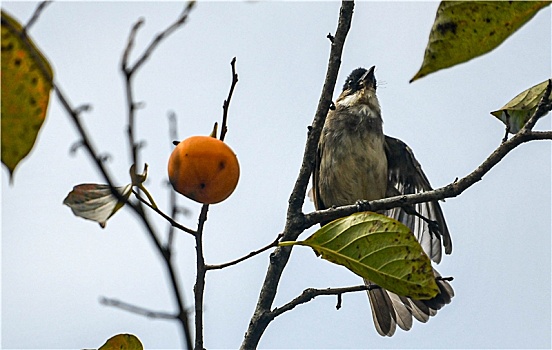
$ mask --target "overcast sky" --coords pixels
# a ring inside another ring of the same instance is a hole
[[[283,230],[287,203],[300,166],[308,127],[313,119],[326,71],[330,43],[325,35],[336,30],[339,2],[200,2],[185,26],[163,42],[135,79],[136,99],[146,104],[138,113],[137,136],[147,142],[141,157],[151,166],[147,186],[162,209],[168,211],[167,161],[173,147],[168,134],[167,111],[177,113],[179,138],[209,133],[215,120],[219,122],[231,79],[230,60],[236,55],[239,80],[230,109],[227,142],[236,152],[242,169],[238,188],[226,202],[211,206],[205,230],[205,255],[208,263],[227,262],[269,243]],[[120,332],[136,333],[147,349],[181,347],[177,323],[149,319],[98,304],[102,295],[164,312],[176,310],[166,275],[149,239],[130,211],[122,210],[101,230],[97,224],[74,217],[62,201],[75,184],[101,181],[101,177],[82,150],[72,157],[68,150],[80,138],[55,97],[51,99],[48,115],[31,155],[17,167],[13,187],[8,184],[8,171],[2,169],[2,348],[97,348],[110,336]],[[444,276],[454,276],[455,299],[426,324],[415,323],[409,332],[398,331],[393,338],[382,338],[375,332],[366,293],[346,294],[341,310],[335,311],[335,297],[320,297],[277,318],[268,328],[259,346],[266,348],[551,348],[551,144],[543,140],[520,146],[467,192],[442,204],[454,244],[452,256],[445,256],[438,269]],[[338,91],[352,68],[376,66],[385,132],[410,144],[435,188],[471,173],[499,144],[505,130],[491,114],[520,92],[551,77],[551,8],[542,11],[497,49],[484,56],[409,84],[421,63],[438,2],[363,2],[357,3],[340,70]],[[138,18],[145,17],[145,24],[138,34],[134,57],[181,12],[184,4],[175,2],[58,2],[48,6],[30,33],[53,65],[56,80],[74,105],[91,104],[94,109],[82,116],[97,148],[111,156],[108,166],[119,185],[130,181],[123,80],[118,68],[129,30]],[[238,348],[251,317],[269,260],[267,252],[240,265],[207,274],[205,302],[205,348]],[[317,258],[309,248],[297,247],[282,278],[275,306],[283,305],[309,287],[336,287],[360,284],[362,280],[345,269]],[[191,308],[195,265],[193,239],[180,233],[176,241],[179,275],[187,303]],[[31,17],[36,2],[2,2],[2,8],[24,23]],[[179,202],[193,213],[179,222],[195,228],[200,205],[180,196]],[[158,231],[165,233],[167,224],[151,212]],[[550,114],[536,126],[540,130],[551,129]],[[314,209],[312,203],[305,202],[305,213]]]

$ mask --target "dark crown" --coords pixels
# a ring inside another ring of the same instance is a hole
[[[359,67],[351,72],[347,78],[343,87],[343,91],[350,89],[354,91],[356,91],[360,89],[360,80],[362,77],[367,71],[365,68]],[[376,84],[376,80],[374,76],[373,78],[374,87],[375,89]]]

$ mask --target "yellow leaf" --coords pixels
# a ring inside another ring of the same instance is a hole
[[[143,350],[143,346],[139,339],[135,336],[131,334],[118,334],[107,340],[105,344],[101,346],[98,350]]]
[[[2,10],[1,15],[1,128],[2,132],[1,143],[1,159],[9,171],[11,180],[14,171],[19,162],[31,151],[46,115],[52,83],[53,73],[49,63],[29,37],[25,36],[22,32],[22,26],[14,19]],[[40,66],[46,71],[48,75],[46,77]]]
[[[438,8],[435,21],[432,28],[421,68],[411,80],[411,82],[436,71],[462,63],[491,51],[498,46],[524,24],[528,21],[542,8],[549,5],[551,1],[443,1]]]
[[[518,132],[526,123],[536,110],[539,103],[543,97],[550,80],[547,80],[530,88],[520,93],[499,110],[490,113],[501,120],[504,124],[508,126],[508,131],[514,134]]]

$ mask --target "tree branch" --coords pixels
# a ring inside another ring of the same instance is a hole
[[[128,60],[131,49],[130,45],[134,45],[130,41],[134,36],[136,31],[142,24],[143,20],[141,19],[133,28],[131,32],[131,36],[123,57],[123,70],[129,73],[129,75],[133,75],[149,58],[154,51],[161,42],[164,39],[171,34],[185,23],[191,11],[195,5],[195,1],[189,1],[175,22],[174,22],[162,32],[158,33],[154,39],[139,58],[138,58],[133,66],[129,68]]]
[[[62,106],[69,116],[77,130],[81,138],[80,144],[84,147],[96,166],[100,172],[104,180],[109,186],[113,195],[120,201],[127,204],[139,218],[158,251],[162,256],[171,281],[171,285],[178,305],[179,311],[176,318],[180,321],[188,348],[191,349],[191,337],[189,331],[188,320],[188,316],[183,303],[178,283],[176,278],[176,274],[171,261],[171,252],[163,247],[157,236],[157,235],[142,209],[141,205],[136,205],[122,197],[122,195],[118,192],[106,167],[99,153],[93,145],[91,139],[88,134],[80,119],[81,108],[73,108],[68,99],[45,67],[36,50],[29,42],[26,32],[18,30],[2,18],[2,25],[8,27],[13,33],[19,37],[24,44],[46,80],[50,82],[58,99]],[[148,55],[152,52],[155,46],[151,46]]]
[[[192,230],[193,229],[188,228],[177,222],[171,217],[163,212],[157,207],[155,207],[139,194],[137,191],[133,190],[132,192],[140,202],[144,203],[144,204],[157,213],[161,216],[171,224],[171,228],[172,226],[192,235],[196,235],[196,231]]]
[[[238,81],[238,75],[236,72],[235,64],[236,62],[236,57],[234,57],[231,62],[232,72],[232,80],[230,89],[228,95],[227,99],[223,103],[223,116],[221,129],[220,140],[223,141],[227,132],[227,121],[228,111],[231,99],[236,85]]]
[[[512,150],[523,143],[535,140],[552,140],[552,131],[531,131],[538,120],[548,113],[552,109],[550,97],[552,88],[552,84],[549,83],[545,92],[535,111],[531,117],[520,131],[509,139],[502,142],[487,158],[484,162],[469,174],[460,180],[456,179],[453,183],[434,190],[416,194],[392,197],[371,201],[360,201],[356,204],[323,210],[313,212],[305,215],[303,230],[323,221],[329,221],[363,211],[374,211],[385,210],[400,206],[409,205],[424,202],[441,200],[458,196],[467,189],[479,181]]]
[[[43,1],[38,4],[32,16],[27,23],[23,28],[23,33],[25,33],[26,34],[38,19],[40,16],[42,12],[46,7],[47,6],[51,4],[51,1]]]
[[[142,54],[131,67],[129,61],[130,54],[134,45],[135,39],[137,32],[144,22],[142,18],[137,21],[132,28],[121,60],[121,69],[125,78],[125,86],[128,111],[128,129],[127,129],[130,146],[132,163],[138,166],[139,162],[138,155],[138,149],[141,145],[136,143],[134,134],[135,124],[135,111],[139,105],[133,99],[132,78],[139,68],[146,62],[157,47],[162,41],[185,23],[189,14],[195,5],[195,1],[189,1],[177,20],[164,30],[157,35]]]
[[[154,311],[127,303],[114,299],[107,298],[105,297],[101,297],[99,302],[103,305],[117,308],[133,313],[150,318],[161,319],[175,320],[179,316],[164,312]]]
[[[179,212],[177,204],[176,191],[173,190],[171,185],[169,181],[168,185],[169,189],[169,206],[171,209],[171,214],[170,216],[171,220],[176,221],[172,218],[176,218],[178,212]],[[171,140],[176,140],[178,139],[176,114],[173,112],[169,112],[168,116],[169,128],[169,136]],[[167,247],[172,250],[172,246],[174,235],[174,230],[175,226],[171,224],[168,230]]]
[[[305,215],[303,230],[323,221],[329,221],[350,215],[357,212],[387,210],[395,207],[431,201],[441,200],[458,196],[477,182],[481,181],[483,177],[509,153],[515,148],[524,143],[536,140],[552,140],[552,131],[531,131],[537,121],[550,111],[550,97],[552,85],[550,83],[537,109],[526,124],[519,132],[509,139],[503,142],[474,170],[469,174],[462,178],[440,188],[430,191],[408,195],[391,197],[372,201],[360,201],[356,204],[323,210],[313,212]]]
[[[441,200],[458,196],[481,179],[513,149],[523,143],[535,140],[552,140],[552,131],[546,132],[535,132],[519,133],[499,146],[482,164],[469,174],[464,177],[438,189],[421,193],[408,195],[391,197],[372,201],[360,201],[356,204],[316,211],[306,214],[303,228],[306,229],[314,225],[324,221],[329,221],[350,215],[357,212],[368,211],[376,211],[385,210],[401,206],[431,201]]]
[[[209,207],[208,203],[202,206],[201,212],[199,217],[198,228],[195,236],[196,240],[196,283],[194,287],[195,307],[195,350],[203,350],[203,302],[204,294],[206,269],[203,252],[203,244],[202,240],[204,225],[207,219],[207,215]]]
[[[313,167],[317,145],[326,116],[331,103],[341,61],[341,57],[345,40],[351,24],[354,5],[353,1],[342,1],[338,24],[335,36],[332,42],[327,72],[314,120],[308,136],[301,168],[293,190],[290,197],[283,239],[288,240],[295,240],[301,231],[304,219],[301,209],[305,198],[306,190]],[[277,289],[283,270],[288,262],[291,251],[291,247],[282,247],[275,250],[270,257],[270,263],[259,297],[255,310],[240,349],[252,349],[257,348],[261,337],[271,320],[269,313],[276,294]]]
[[[282,314],[293,309],[297,306],[308,302],[321,295],[336,295],[338,300],[337,299],[336,309],[340,310],[342,303],[342,295],[347,293],[372,290],[382,288],[374,283],[370,285],[360,285],[347,287],[331,288],[321,289],[309,288],[304,290],[300,295],[284,305],[276,308],[269,313],[269,316],[273,319]],[[440,276],[435,279],[440,280],[452,281],[453,277],[442,277]]]
[[[136,142],[134,130],[135,130],[135,112],[139,105],[134,101],[132,83],[134,75],[137,71],[149,58],[163,39],[167,37],[184,24],[189,14],[193,7],[194,2],[189,2],[185,7],[183,11],[176,21],[163,31],[157,35],[131,68],[129,65],[129,57],[135,42],[135,38],[139,29],[143,24],[145,20],[141,19],[135,23],[130,32],[127,44],[123,53],[121,64],[121,70],[125,78],[125,83],[126,97],[128,109],[128,120],[127,131],[129,146],[131,154],[131,162],[137,167],[139,163],[139,155],[138,150],[141,144]],[[161,245],[149,222],[141,206],[142,201],[139,201],[135,209],[140,212],[142,221],[147,228],[150,235],[156,244],[157,249],[161,254],[170,278],[170,282],[179,310],[177,318],[181,325],[185,343],[188,349],[192,349],[192,340],[191,333],[188,321],[188,315],[185,309],[181,291],[172,262],[172,245],[168,244],[165,246]],[[177,225],[180,229],[184,229],[185,232],[192,233],[193,231],[185,228],[181,225]],[[171,224],[177,223],[170,219]],[[167,215],[161,215],[167,219]],[[157,213],[161,214],[160,209]],[[140,199],[140,195],[136,196]]]
[[[232,261],[225,263],[217,265],[207,265],[204,267],[208,270],[211,270],[222,269],[239,263],[257,255],[273,247],[276,247],[283,236],[283,234],[279,234],[275,240],[269,244],[255,251],[253,251],[246,255],[242,257]]]
[[[299,296],[295,298],[291,301],[286,304],[271,311],[268,315],[272,319],[273,319],[282,314],[293,309],[297,306],[308,302],[312,300],[318,296],[325,295],[338,295],[338,302],[336,306],[338,310],[341,306],[341,296],[346,293],[371,290],[373,289],[380,288],[379,286],[375,285],[365,286],[367,285],[358,285],[358,286],[335,288],[318,289],[312,288],[305,289]]]

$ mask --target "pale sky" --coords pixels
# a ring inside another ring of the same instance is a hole
[[[230,60],[236,55],[239,80],[230,108],[227,142],[235,151],[241,164],[241,178],[235,193],[225,202],[211,206],[205,232],[205,255],[208,264],[230,261],[271,242],[284,227],[287,202],[300,167],[308,126],[312,121],[326,72],[329,49],[327,34],[336,32],[339,2],[199,2],[186,25],[163,42],[135,78],[135,95],[146,106],[138,112],[137,136],[147,142],[141,156],[151,167],[146,185],[161,208],[168,212],[167,161],[173,147],[168,134],[167,111],[177,113],[179,138],[210,133],[213,123],[220,120],[231,79]],[[123,209],[101,230],[97,224],[73,216],[62,201],[75,184],[101,181],[101,177],[84,152],[68,153],[79,137],[56,97],[52,97],[47,118],[32,153],[17,168],[13,186],[9,186],[7,170],[2,169],[2,348],[64,349],[97,348],[113,335],[121,332],[137,334],[147,350],[181,347],[179,328],[175,322],[153,320],[98,304],[102,295],[163,312],[176,310],[164,269],[147,235],[129,211]],[[335,297],[320,297],[277,318],[266,330],[259,348],[282,349],[301,348],[551,348],[551,146],[549,141],[527,143],[512,152],[474,187],[442,204],[454,245],[452,256],[445,256],[438,268],[442,275],[454,277],[455,299],[426,324],[415,323],[410,332],[399,331],[391,338],[380,337],[374,328],[366,293],[347,294],[338,312]],[[434,187],[443,186],[473,171],[502,141],[504,126],[490,114],[523,90],[551,77],[551,10],[547,7],[492,53],[408,84],[420,66],[438,2],[361,2],[356,4],[352,27],[346,42],[335,97],[352,69],[375,65],[385,132],[406,142],[412,149]],[[56,2],[47,7],[30,34],[54,66],[56,80],[74,105],[91,104],[94,109],[82,116],[97,148],[111,156],[108,166],[118,184],[127,183],[130,164],[125,131],[126,115],[122,75],[118,69],[129,31],[138,18],[145,17],[145,24],[139,32],[133,58],[183,10],[183,2]],[[207,274],[205,301],[205,347],[209,349],[236,349],[242,342],[270,260],[268,251],[239,265]],[[284,273],[274,306],[283,305],[310,287],[339,287],[362,284],[360,278],[345,269],[317,258],[309,248],[297,247]],[[179,233],[176,242],[179,275],[187,305],[191,307],[195,265],[193,238]],[[36,2],[3,2],[1,7],[25,23],[36,6]],[[181,196],[178,202],[193,214],[178,221],[195,229],[200,205]],[[167,223],[153,212],[149,214],[160,233],[167,231]],[[536,125],[538,130],[551,130],[550,114]],[[305,202],[304,212],[313,211],[313,203]]]

